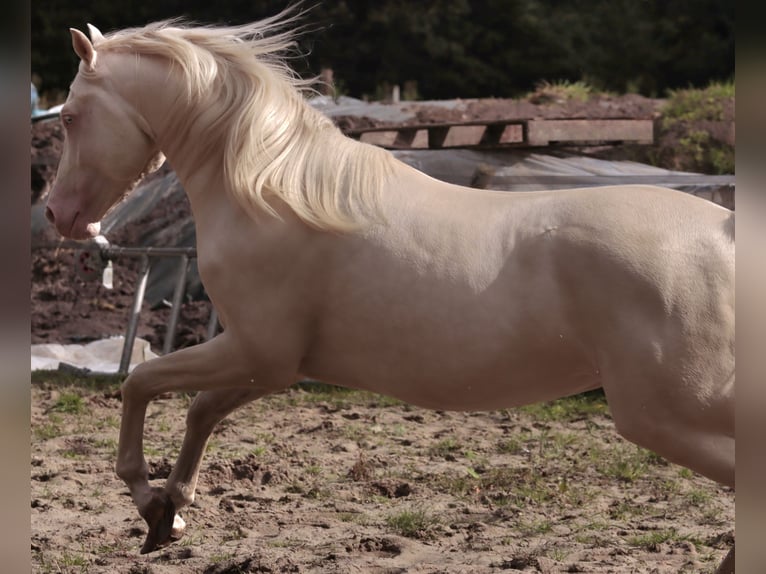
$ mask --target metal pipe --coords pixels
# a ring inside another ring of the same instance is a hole
[[[150,271],[149,257],[144,255],[141,260],[141,265],[139,273],[139,277],[130,317],[124,343],[122,355],[118,372],[121,374],[127,374],[129,370],[130,362],[141,309],[143,303],[146,286]]]
[[[102,248],[104,255],[110,258],[118,256],[128,256],[141,257],[145,256],[154,257],[167,257],[186,256],[190,258],[196,257],[196,248],[192,247],[123,247],[110,245]]]
[[[189,255],[185,254],[180,257],[177,280],[172,300],[171,312],[164,341],[163,350],[163,354],[169,354],[173,347],[174,339],[181,308],[186,282],[189,259]]]
[[[207,329],[207,335],[206,340],[210,340],[217,335],[218,327],[218,316],[217,312],[215,308],[211,302],[211,310],[210,317]]]

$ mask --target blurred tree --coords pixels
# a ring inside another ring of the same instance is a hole
[[[586,80],[598,88],[620,92],[637,91],[649,95],[661,95],[669,88],[707,85],[711,80],[734,78],[734,4],[728,0],[430,0],[415,2],[402,0],[322,0],[305,17],[308,29],[300,43],[307,56],[292,62],[301,74],[318,74],[323,67],[333,68],[334,76],[349,95],[374,97],[381,86],[416,81],[419,95],[425,98],[516,96],[529,91],[542,80]],[[128,0],[94,0],[87,6],[62,0],[36,0],[32,4],[32,70],[41,76],[40,91],[65,90],[76,70],[76,57],[69,49],[69,26],[82,28],[90,21],[104,31],[180,15],[204,23],[244,23],[275,13],[289,4],[284,0],[221,0],[215,3],[199,0],[167,0],[151,3]]]

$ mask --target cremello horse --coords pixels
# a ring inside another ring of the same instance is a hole
[[[488,192],[441,183],[397,161],[387,151],[348,139],[325,117],[306,104],[300,91],[306,84],[291,73],[281,56],[292,41],[281,16],[241,27],[189,27],[173,21],[103,35],[91,26],[91,39],[72,29],[73,46],[82,61],[61,114],[67,140],[46,214],[62,235],[81,240],[97,233],[102,216],[166,156],[185,187],[196,220],[199,272],[222,321],[224,332],[210,341],[139,365],[122,385],[123,414],[116,468],[150,530],[142,552],[148,552],[179,536],[185,525],[177,511],[193,501],[204,447],[215,425],[238,406],[289,386],[300,376],[391,395],[412,404],[434,409],[491,410],[545,401],[603,386],[617,428],[624,437],[725,485],[734,486],[734,215],[728,210],[686,194],[656,187],[630,186],[529,193]],[[180,456],[164,488],[150,487],[142,444],[145,411],[151,398],[168,391],[200,391],[190,408]]]

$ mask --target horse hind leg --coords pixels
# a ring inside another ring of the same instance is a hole
[[[714,398],[701,401],[695,393],[667,392],[675,388],[671,382],[665,381],[661,384],[642,384],[643,380],[628,377],[621,379],[618,387],[612,378],[604,381],[604,389],[617,430],[627,440],[658,453],[670,461],[688,468],[721,484],[734,488],[735,482],[734,393],[734,374],[723,384],[714,386],[719,389]],[[733,545],[715,574],[734,574],[735,551]]]
[[[261,388],[234,388],[203,391],[196,396],[187,414],[187,426],[180,452],[175,465],[167,480],[164,490],[171,499],[175,512],[193,503],[202,459],[209,438],[217,424],[238,408],[265,395]],[[175,538],[180,536],[185,525],[176,513],[171,536]]]
[[[604,379],[604,389],[613,419],[618,432],[629,441],[655,452],[672,462],[686,467],[721,484],[734,488],[735,482],[734,393],[734,375],[723,384],[714,386],[718,389],[712,398],[699,398],[704,395],[693,388],[686,392],[677,383],[658,376],[651,378],[634,376]]]

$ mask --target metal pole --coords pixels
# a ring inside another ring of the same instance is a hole
[[[141,259],[141,265],[139,273],[139,278],[126,334],[122,355],[118,372],[121,374],[127,374],[129,369],[132,352],[137,329],[138,322],[150,270],[149,257],[145,254]]]
[[[173,296],[171,312],[164,341],[163,350],[163,354],[167,354],[171,352],[173,344],[184,293],[189,259],[188,255],[184,254],[180,258],[177,281]]]
[[[211,310],[210,317],[207,330],[207,340],[211,340],[212,338],[216,336],[218,329],[218,316],[217,312],[215,308],[211,302]]]

